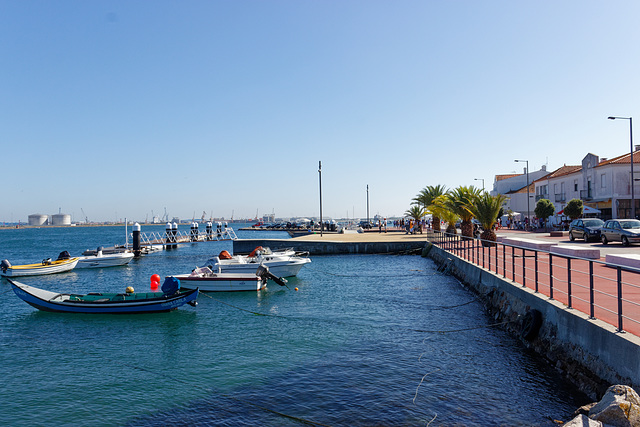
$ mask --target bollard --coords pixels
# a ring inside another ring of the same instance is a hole
[[[135,223],[133,227],[133,246],[134,256],[139,257],[141,253],[141,244],[140,240],[141,232],[141,227],[139,223]]]
[[[169,221],[166,225],[165,229],[166,239],[165,239],[167,244],[170,244],[172,240],[172,225]]]
[[[175,221],[172,225],[172,242],[175,244],[177,244],[177,239],[178,225]]]
[[[211,222],[207,222],[206,225],[206,239],[209,241],[213,239],[212,234],[213,233],[212,228],[212,224]]]

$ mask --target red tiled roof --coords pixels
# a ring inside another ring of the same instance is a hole
[[[630,164],[631,154],[632,153],[628,153],[623,155],[606,160],[600,162],[596,167],[600,167],[605,165],[616,164]],[[633,153],[633,160],[634,164],[636,163],[640,163],[640,150]]]
[[[572,165],[568,166],[564,165],[547,175],[533,182],[539,182],[544,181],[562,176],[563,176],[578,172],[582,169],[582,165]]]
[[[504,174],[500,175],[496,175],[495,177],[495,181],[499,181],[510,178],[523,175],[524,174]]]

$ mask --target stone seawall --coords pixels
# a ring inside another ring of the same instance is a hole
[[[637,388],[640,384],[640,338],[628,333],[620,333],[612,326],[566,306],[544,295],[519,285],[473,264],[428,243],[422,254],[428,256],[441,266],[442,270],[449,271],[483,299],[489,313],[496,322],[508,322],[504,327],[512,334],[520,337],[525,345],[545,357],[567,378],[593,399],[601,398],[610,384],[624,384]]]

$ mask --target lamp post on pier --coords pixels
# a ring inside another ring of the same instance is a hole
[[[634,194],[635,179],[634,178],[634,158],[633,160],[634,152],[633,140],[632,123],[632,117],[623,117],[611,116],[607,118],[610,120],[622,119],[629,120],[630,130],[630,153],[631,175],[630,181],[631,193],[631,218],[636,219],[635,199]]]
[[[321,169],[321,161],[319,161],[319,166],[318,170],[319,176],[319,196],[320,204],[319,202],[320,210],[320,218],[321,230],[320,228],[321,234],[321,238],[323,235],[323,228],[322,207],[322,190]]]
[[[484,193],[485,190],[485,180],[482,178],[475,178],[474,180],[478,181],[482,181],[482,187]]]
[[[529,167],[528,160],[514,160],[514,162],[526,162],[526,170],[527,192],[527,227],[525,228],[530,228],[531,217],[530,216],[530,203],[529,198],[530,200],[529,177]]]
[[[366,188],[367,192],[367,224],[370,224],[369,215],[369,187],[368,184]]]

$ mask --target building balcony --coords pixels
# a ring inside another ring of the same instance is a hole
[[[564,193],[554,194],[555,198],[555,202],[565,202],[566,200],[566,194]]]
[[[593,195],[591,190],[580,190],[580,198],[583,200],[591,200],[593,199]]]

